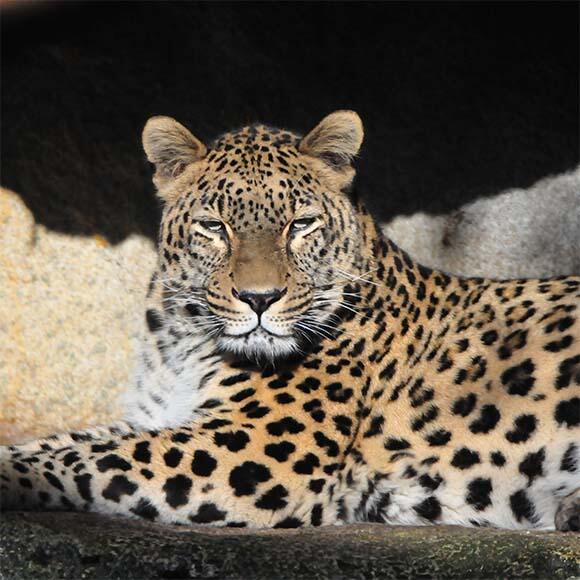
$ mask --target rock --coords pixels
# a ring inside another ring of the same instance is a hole
[[[0,443],[19,442],[57,432],[110,422],[120,417],[118,398],[131,379],[135,347],[143,328],[144,299],[148,280],[155,264],[155,249],[146,237],[134,235],[113,246],[100,236],[74,236],[52,231],[37,223],[18,195],[3,188],[0,192]]]
[[[407,216],[398,216],[382,227],[384,232],[422,264],[458,275],[497,278],[538,278],[580,274],[580,167],[574,171],[544,178],[529,189],[510,189],[492,197],[476,200],[447,215],[430,215],[422,212]]]
[[[249,530],[170,526],[87,514],[61,513],[14,513],[3,514],[0,524],[0,578],[34,579],[51,578],[119,579],[146,578],[294,579],[439,578],[570,578],[580,575],[580,535],[554,532],[526,532],[440,526],[426,527],[393,527],[371,524],[298,530]]]

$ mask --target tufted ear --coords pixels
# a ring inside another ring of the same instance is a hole
[[[333,168],[339,171],[350,168],[352,159],[356,156],[361,146],[364,134],[362,122],[358,114],[353,111],[341,110],[327,116],[307,135],[302,139],[299,148],[302,153],[319,158]]]
[[[154,116],[147,121],[142,134],[143,147],[149,161],[155,165],[156,171],[154,178],[155,183],[159,188],[168,181],[176,178],[191,164],[203,158],[207,152],[205,145],[192,135],[189,130],[172,118],[163,116]]]

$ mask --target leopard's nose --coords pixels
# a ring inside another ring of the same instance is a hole
[[[271,305],[279,300],[285,294],[285,290],[273,289],[266,292],[245,291],[238,292],[234,289],[234,296],[243,302],[247,303],[259,316],[268,309]]]

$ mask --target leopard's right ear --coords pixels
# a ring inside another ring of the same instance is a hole
[[[177,178],[191,164],[202,159],[207,153],[207,147],[200,141],[186,128],[174,119],[166,116],[154,116],[147,121],[142,134],[143,147],[149,161],[154,164],[156,170],[153,180],[158,189],[162,188],[165,184]]]

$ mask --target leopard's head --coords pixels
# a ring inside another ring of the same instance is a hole
[[[339,111],[327,116],[304,139],[291,132],[255,125],[224,135],[208,148],[177,121],[167,117],[154,117],[147,122],[143,134],[143,145],[149,161],[156,167],[154,181],[164,206],[159,245],[159,275],[166,289],[166,307],[181,313],[185,324],[213,335],[223,351],[252,358],[266,357],[273,360],[301,350],[307,344],[332,334],[341,309],[349,306],[349,283],[364,273],[360,250],[365,242],[358,211],[351,202],[347,193],[354,177],[352,162],[362,143],[363,129],[359,116],[351,111]]]

